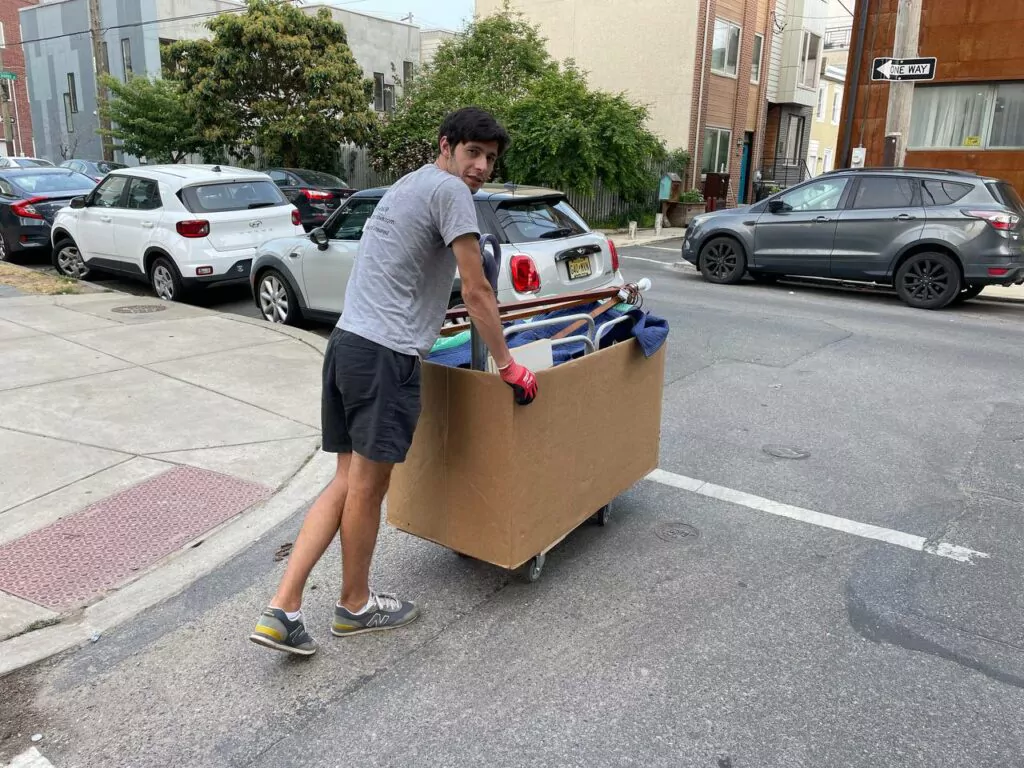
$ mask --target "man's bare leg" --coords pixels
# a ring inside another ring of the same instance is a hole
[[[369,599],[369,572],[380,524],[381,507],[389,486],[393,464],[375,462],[354,453],[349,474],[348,493],[341,525],[343,575],[340,601],[343,606],[353,613],[361,611]]]
[[[349,476],[352,454],[339,454],[337,458],[336,474],[308,511],[288,559],[287,566],[277,591],[269,605],[291,612],[299,610],[304,589],[310,573],[340,530],[349,490]]]

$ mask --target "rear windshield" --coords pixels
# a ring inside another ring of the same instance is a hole
[[[989,185],[995,198],[1004,205],[1024,215],[1024,201],[1014,187],[1008,183],[1004,182],[999,182]]]
[[[304,181],[310,184],[324,187],[347,188],[348,186],[343,180],[330,174],[314,171],[303,170],[299,176]]]
[[[547,199],[539,200],[528,200],[503,202],[496,212],[496,216],[509,242],[525,242],[548,239],[555,239],[579,235],[588,231],[586,224],[576,211],[564,200]]]
[[[90,178],[77,172],[68,172],[66,173],[20,173],[16,175],[12,174],[7,177],[12,184],[21,190],[30,194],[37,194],[59,192],[88,191],[95,187],[95,182]]]
[[[113,170],[118,169],[127,168],[127,166],[121,163],[113,162],[100,161],[95,163],[95,166],[99,172],[106,174]]]
[[[184,187],[178,195],[187,209],[194,213],[212,213],[252,209],[286,204],[287,200],[276,184],[268,180],[255,180],[249,181],[221,182]]]
[[[53,164],[45,160],[39,159],[20,158],[16,161],[20,167],[53,167]]]

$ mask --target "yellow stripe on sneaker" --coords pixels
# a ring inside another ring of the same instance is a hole
[[[272,627],[260,624],[256,628],[256,633],[267,635],[280,642],[284,640],[284,635],[280,632]]]

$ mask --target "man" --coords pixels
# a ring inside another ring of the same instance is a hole
[[[495,296],[482,268],[477,215],[472,195],[491,177],[495,162],[508,146],[509,136],[489,113],[470,106],[448,115],[439,131],[437,160],[403,177],[385,193],[365,227],[345,297],[344,312],[330,338],[323,367],[322,424],[323,450],[337,454],[336,475],[307,513],[276,594],[260,618],[249,639],[266,647],[302,655],[314,654],[317,646],[305,629],[300,606],[307,577],[340,528],[343,572],[341,595],[335,607],[332,634],[342,636],[402,626],[414,620],[420,611],[413,603],[371,590],[367,580],[380,522],[380,511],[394,465],[405,460],[420,412],[420,360],[427,355],[439,335],[458,266],[463,300],[473,321],[519,403],[530,403],[538,391],[534,374],[513,360],[504,338]]]

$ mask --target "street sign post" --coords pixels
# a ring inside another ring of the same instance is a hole
[[[7,71],[0,71],[0,80],[16,80],[17,77],[16,73]]]
[[[911,58],[897,59],[889,57],[874,58],[871,75],[872,81],[924,81],[933,80],[935,76],[937,61],[936,57]]]

